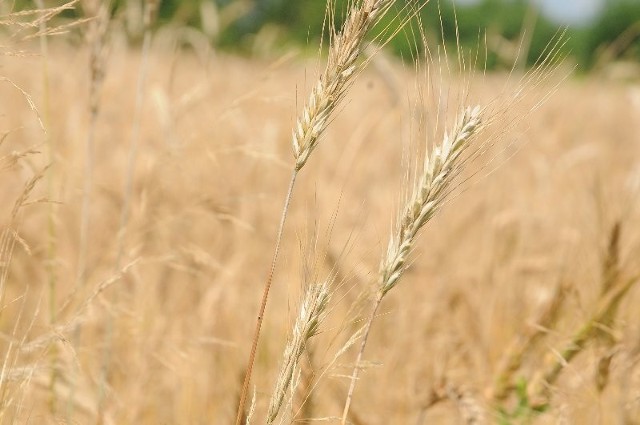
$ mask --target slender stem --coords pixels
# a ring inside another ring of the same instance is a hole
[[[81,287],[85,285],[88,242],[90,220],[90,213],[93,182],[94,156],[94,149],[95,129],[97,124],[98,114],[98,109],[92,107],[89,128],[89,132],[85,144],[85,158],[84,185],[82,199],[82,204],[80,230],[79,251],[78,267],[76,279],[76,286]],[[91,97],[95,96],[92,92]]]
[[[372,325],[377,313],[377,311],[385,294],[383,291],[379,291],[376,299],[365,329],[355,364],[350,381],[350,385],[343,412],[341,421],[341,425],[345,425],[346,423],[348,414],[359,375],[360,369],[360,364],[362,360]]]
[[[121,213],[118,235],[118,243],[115,270],[119,271],[124,248],[124,238],[129,218],[131,201],[133,188],[133,180],[137,158],[140,136],[142,108],[144,99],[144,84],[146,80],[149,58],[149,53],[151,42],[151,30],[147,28],[144,35],[142,51],[141,53],[142,61],[138,76],[136,95],[136,102],[134,111],[132,135],[127,165],[124,192],[124,202]]]
[[[55,326],[56,316],[57,278],[55,268],[56,240],[55,211],[54,206],[52,203],[48,212],[48,246],[47,253],[49,262],[48,273],[49,299],[49,318],[51,326]],[[39,40],[43,63],[43,78],[44,128],[48,130],[50,118],[50,107],[49,103],[50,97],[50,81],[48,47],[48,41],[46,33],[47,27],[47,20],[42,20],[39,25],[39,29],[41,33]],[[49,382],[49,391],[50,395],[49,406],[51,414],[55,415],[57,400],[55,390],[56,383],[58,378],[58,371],[56,365],[58,354],[56,347],[52,347],[50,355],[51,367],[51,374]],[[53,163],[54,159],[52,136],[47,133],[46,138],[49,165]],[[49,199],[53,199],[53,174],[52,172],[47,180],[47,194]],[[38,9],[43,10],[46,8],[43,0],[36,0],[35,3]]]
[[[295,182],[298,174],[298,170],[294,168],[290,181],[288,190],[286,196],[279,226],[277,233],[275,247],[268,277],[265,285],[259,312],[257,317],[253,340],[249,358],[242,389],[240,395],[236,420],[234,425],[241,425],[244,414],[244,410],[253,368],[255,361],[262,323],[264,318],[269,292],[271,287],[274,273],[280,248],[284,227],[293,193]]]
[[[124,248],[124,238],[128,221],[133,188],[133,180],[140,136],[142,110],[143,106],[145,83],[148,69],[149,55],[151,44],[151,29],[148,24],[145,30],[141,55],[141,64],[138,75],[135,107],[133,117],[133,126],[125,180],[124,199],[117,238],[117,252],[114,270],[117,274],[121,269],[121,264]],[[103,351],[102,366],[98,397],[98,405],[97,424],[103,424],[107,383],[109,379],[109,371],[112,360],[112,353],[114,333],[114,320],[111,315],[106,323],[105,336],[105,346]]]

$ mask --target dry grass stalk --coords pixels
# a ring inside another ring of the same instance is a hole
[[[29,203],[29,198],[38,183],[43,177],[48,167],[41,171],[26,182],[22,191],[14,203],[9,216],[9,221],[0,235],[0,316],[4,308],[5,287],[9,272],[9,268],[16,243],[26,246],[23,242],[18,233],[19,225],[19,214],[21,209]],[[5,157],[0,158],[1,163]]]
[[[435,214],[446,198],[448,190],[461,170],[460,162],[464,159],[464,154],[470,146],[471,140],[482,128],[482,110],[478,107],[464,109],[450,133],[445,133],[442,144],[435,147],[431,153],[425,157],[423,172],[405,208],[395,234],[391,236],[386,255],[380,267],[377,294],[371,313],[365,326],[365,330],[350,381],[350,385],[342,415],[342,425],[346,424],[349,411],[361,367],[362,359],[371,327],[383,298],[398,282],[407,267],[408,257],[415,243],[419,231]]]
[[[37,108],[30,95],[23,89],[10,79],[0,75],[0,82],[5,82],[12,86],[21,93],[24,98],[27,102],[30,108],[36,115],[39,124],[41,128],[46,134],[45,125],[41,116]]]
[[[141,125],[141,120],[144,102],[146,82],[147,78],[152,37],[152,26],[158,6],[158,0],[146,0],[145,4],[144,25],[145,29],[141,54],[141,62],[138,74],[135,103],[130,144],[125,173],[125,183],[123,193],[123,203],[120,215],[120,221],[117,236],[117,242],[114,272],[120,270],[125,247],[126,229],[128,225],[133,193],[133,183],[140,141]],[[103,421],[105,406],[105,395],[109,374],[112,352],[113,317],[110,317],[107,324],[107,331],[106,342],[103,357],[103,361],[98,408],[99,414],[98,421]]]
[[[85,144],[85,154],[84,187],[82,200],[78,267],[76,285],[84,286],[86,275],[86,260],[89,238],[92,188],[93,184],[95,134],[100,108],[100,94],[105,75],[106,61],[106,38],[110,18],[109,9],[109,2],[100,3],[92,2],[86,6],[85,13],[94,18],[91,22],[88,35],[90,47],[89,67],[90,71],[89,104],[90,123]]]
[[[602,331],[602,323],[612,317],[625,295],[640,279],[640,275],[636,275],[626,278],[621,278],[607,293],[602,295],[598,302],[594,312],[572,337],[563,350],[556,354],[553,359],[533,381],[528,389],[535,407],[541,407],[547,405],[550,396],[549,390],[556,381],[565,367],[587,346],[588,342],[598,337]]]
[[[277,261],[284,227],[298,172],[303,168],[318,143],[321,136],[329,123],[334,112],[358,73],[364,65],[355,63],[363,51],[364,38],[368,32],[390,8],[395,0],[363,0],[351,6],[341,31],[337,34],[333,33],[330,42],[328,64],[312,91],[308,101],[294,129],[292,140],[295,161],[295,165],[291,176],[277,233],[273,257],[265,285],[257,319],[244,381],[240,396],[239,409],[236,416],[235,425],[241,424],[245,404],[268,298]]]
[[[51,36],[56,36],[66,34],[71,30],[84,24],[90,22],[91,18],[79,19],[75,19],[63,24],[55,26],[48,26],[47,24],[66,11],[75,9],[76,4],[81,0],[73,0],[59,6],[46,8],[42,0],[35,0],[37,9],[27,10],[11,13],[0,17],[0,26],[6,26],[11,28],[10,36],[16,40],[25,41],[36,38],[42,39]],[[24,52],[17,54],[24,55]]]
[[[35,370],[35,366],[29,366],[22,368],[17,365],[19,359],[21,348],[25,341],[25,337],[20,337],[17,330],[23,325],[22,321],[28,290],[28,286],[22,295],[6,304],[5,300],[10,267],[16,245],[23,247],[27,253],[31,254],[29,247],[19,234],[21,210],[36,201],[29,201],[30,196],[48,168],[48,166],[25,183],[20,194],[14,202],[8,217],[8,221],[2,228],[0,235],[0,318],[8,305],[19,301],[20,307],[17,316],[10,319],[14,325],[10,336],[1,335],[9,340],[9,344],[5,348],[5,352],[2,367],[0,371],[0,418],[4,417],[5,410],[10,408],[14,401],[14,397],[9,388],[9,381],[17,381],[21,387],[30,380]],[[0,167],[3,171],[16,164],[18,160],[32,152],[17,154],[0,157],[0,165],[8,159],[6,167]],[[27,329],[31,330],[38,314],[34,314]]]
[[[329,283],[325,282],[318,285],[312,285],[308,287],[302,300],[299,313],[293,328],[292,333],[283,355],[283,363],[279,372],[269,406],[267,418],[267,424],[272,424],[278,415],[287,393],[294,392],[295,388],[293,384],[295,372],[298,368],[299,360],[310,338],[317,334],[320,323],[323,318],[329,299]]]
[[[612,226],[609,234],[606,252],[602,261],[602,273],[601,296],[605,296],[619,281],[621,276],[620,253],[620,241],[622,226],[621,221],[616,221]],[[611,326],[618,307],[614,307],[608,316],[603,319],[602,326]],[[606,338],[607,334],[602,334]]]
[[[38,9],[32,9],[15,12],[0,17],[0,26],[4,26],[16,29],[11,32],[11,37],[15,39],[19,39],[23,40],[42,36],[62,34],[72,26],[76,26],[88,20],[76,20],[69,24],[64,24],[57,27],[48,27],[46,24],[54,18],[64,12],[75,8],[75,5],[81,0],[73,0],[59,6],[47,8],[38,6]],[[29,34],[21,35],[22,32],[33,29],[37,30]]]
[[[0,26],[7,27],[13,40],[19,42],[34,38],[39,38],[43,67],[42,89],[43,94],[44,112],[42,117],[34,102],[28,93],[12,81],[4,77],[0,77],[0,81],[5,81],[20,91],[32,111],[36,114],[38,122],[45,136],[48,149],[48,164],[54,163],[50,137],[46,130],[49,124],[49,95],[48,36],[65,32],[69,27],[82,23],[74,21],[70,24],[65,24],[51,28],[47,25],[55,17],[66,10],[72,9],[79,0],[74,0],[53,8],[46,8],[42,0],[35,0],[37,9],[11,13],[0,18]],[[55,252],[53,205],[50,206],[49,213],[49,225],[48,229],[49,243],[48,249],[49,271],[49,301],[50,323],[55,321],[55,309],[56,281],[52,265]],[[8,246],[3,239],[1,251],[5,248],[10,249],[5,266],[8,268],[11,252],[16,241],[21,241],[16,230],[12,230],[14,235]],[[0,284],[2,293],[0,297],[0,305],[4,297],[4,287],[7,276],[3,271]],[[50,175],[48,181],[48,189],[46,197],[52,199],[52,184]],[[50,382],[53,387],[56,377],[55,367],[53,367]],[[27,187],[41,178],[42,173],[28,184],[26,189],[29,193],[33,188]],[[56,397],[52,395],[50,399],[50,409],[52,412]],[[51,351],[52,366],[55,362],[55,349]],[[4,263],[3,255],[0,251],[0,262]],[[10,54],[10,50],[1,52],[5,54]],[[22,56],[24,52],[17,55]],[[20,206],[24,205],[24,200]]]
[[[15,403],[16,395],[11,393],[9,386],[11,379],[11,371],[16,369],[16,364],[18,360],[19,350],[22,341],[17,332],[22,320],[24,313],[24,305],[25,298],[26,292],[20,298],[21,304],[20,309],[17,315],[14,319],[14,323],[9,344],[5,349],[4,359],[0,371],[0,418],[5,417],[5,409],[7,410]],[[21,383],[28,382],[34,369],[30,368],[24,375],[17,377]]]
[[[617,314],[618,306],[614,305],[600,323],[600,331],[597,336],[602,353],[598,362],[595,379],[597,388],[600,391],[604,390],[608,383],[611,362],[615,353],[614,347],[616,342],[613,332],[615,328],[615,318]],[[617,221],[612,225],[608,240],[607,250],[602,263],[602,276],[601,297],[613,288],[619,280],[621,275],[620,254],[620,240],[622,225],[620,221]]]
[[[145,11],[144,15],[143,22],[145,29],[149,29],[154,22],[156,18],[160,4],[160,0],[145,0]]]
[[[532,350],[538,340],[546,334],[546,330],[551,328],[557,320],[562,309],[563,304],[566,297],[566,286],[560,282],[556,287],[554,292],[549,302],[544,305],[539,311],[534,320],[532,326],[529,326],[524,334],[519,334],[507,349],[500,363],[493,386],[489,392],[489,397],[494,403],[505,400],[515,388],[514,379],[516,372],[520,369],[525,355]]]
[[[38,26],[38,30],[35,36],[39,36],[40,52],[42,56],[43,66],[42,83],[43,87],[44,107],[44,129],[50,125],[50,85],[49,60],[48,24],[51,19],[62,10],[73,7],[73,2],[68,5],[63,5],[63,9],[46,12],[46,8],[43,0],[36,0],[35,3],[39,11],[44,11],[41,18],[36,20]],[[52,325],[56,322],[55,301],[57,293],[57,277],[53,267],[49,267],[48,279],[49,293],[49,320]],[[51,204],[48,212],[49,223],[48,232],[49,243],[48,252],[50,264],[53,264],[53,259],[56,253],[56,244],[55,213],[54,206]],[[50,397],[49,406],[51,413],[55,412],[56,398],[54,389],[58,375],[55,365],[57,361],[57,351],[54,346],[49,357],[52,365],[49,386],[49,393]],[[45,134],[46,139],[48,158],[50,164],[54,164],[54,154],[53,141],[50,135]],[[47,196],[53,199],[53,175],[50,173],[47,183]],[[26,39],[31,37],[23,37]]]
[[[563,369],[593,340],[598,341],[604,346],[605,352],[599,360],[596,372],[596,385],[599,391],[605,388],[608,381],[610,364],[613,357],[615,340],[611,333],[619,305],[626,294],[640,278],[637,274],[630,277],[625,277],[620,267],[620,241],[622,225],[620,221],[616,221],[612,226],[608,237],[607,250],[602,261],[602,278],[600,298],[593,314],[577,331],[563,350],[555,356],[553,360],[536,378],[530,386],[530,393],[535,404],[539,406],[547,405],[550,396],[549,389],[558,378]]]
[[[137,157],[139,146],[141,127],[141,118],[144,101],[145,87],[147,78],[149,58],[152,38],[151,26],[157,10],[158,4],[158,0],[148,0],[145,2],[144,25],[144,34],[141,55],[142,62],[138,71],[138,79],[136,89],[136,96],[129,151],[125,173],[125,184],[123,192],[124,199],[121,211],[120,222],[118,233],[115,266],[115,270],[119,270],[124,250],[126,229],[129,219],[131,199],[133,195],[133,179],[137,161]]]

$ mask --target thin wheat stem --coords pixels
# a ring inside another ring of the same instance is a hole
[[[133,189],[133,180],[139,145],[141,122],[141,117],[144,98],[144,88],[148,69],[149,53],[151,42],[151,32],[149,28],[144,33],[143,45],[141,53],[142,60],[138,76],[135,105],[133,119],[133,126],[129,153],[127,163],[124,192],[124,201],[121,213],[119,228],[117,236],[118,238],[116,255],[115,270],[119,270],[123,255],[126,230],[129,219],[131,201]]]
[[[105,2],[98,10],[94,11],[95,15],[90,27],[90,54],[89,65],[90,75],[89,98],[89,127],[85,145],[85,167],[84,172],[80,232],[78,266],[76,280],[76,286],[84,286],[86,278],[87,255],[89,235],[95,154],[95,136],[100,110],[100,94],[105,73],[104,69],[105,65],[103,52],[109,17],[108,9],[110,2]]]
[[[50,118],[49,97],[50,79],[48,59],[49,55],[47,33],[47,20],[43,19],[39,24],[39,31],[41,34],[39,37],[40,47],[43,59],[43,82],[44,104],[44,125],[48,127]],[[55,346],[51,351],[50,355],[51,367],[51,374],[49,382],[49,408],[51,413],[55,414],[57,402],[55,392],[55,387],[58,376],[58,372],[55,365],[58,354]],[[52,265],[48,269],[49,298],[49,319],[52,326],[56,320],[56,313],[55,302],[57,295],[57,277]],[[49,224],[48,228],[49,244],[48,251],[50,264],[54,265],[55,251],[56,253],[54,206],[51,205],[48,212],[48,218]],[[46,139],[48,147],[49,163],[53,163],[53,142],[51,136],[47,134]],[[53,185],[53,174],[49,176],[47,184],[48,196],[52,199]],[[38,9],[45,11],[46,7],[43,0],[36,0],[35,3]]]
[[[614,312],[625,295],[634,285],[640,281],[640,275],[635,275],[625,280],[620,280],[615,287],[609,289],[606,293],[602,295],[594,312],[589,318],[576,332],[572,337],[570,341],[553,359],[550,365],[547,366],[541,374],[541,378],[535,379],[530,392],[535,404],[544,404],[548,403],[548,394],[549,388],[553,385],[567,365],[581,352],[583,351],[589,341],[595,338],[599,333],[601,328],[601,324]]]
[[[124,198],[117,238],[117,249],[114,269],[116,273],[120,270],[120,266],[124,250],[126,228],[128,224],[133,187],[133,181],[139,145],[141,125],[141,118],[144,100],[145,84],[147,76],[152,34],[151,27],[158,5],[158,0],[146,0],[145,4],[143,45],[141,53],[141,63],[138,73],[135,104],[133,118],[133,126],[126,172],[124,192]],[[106,388],[111,362],[114,324],[111,316],[106,325],[105,347],[103,352],[102,367],[98,400],[98,411],[97,420],[99,424],[103,422],[104,406],[106,394]]]
[[[88,14],[93,16],[89,29],[90,54],[89,61],[90,84],[89,89],[89,126],[85,146],[85,157],[80,227],[78,263],[76,274],[76,289],[81,288],[86,284],[87,274],[87,260],[90,236],[91,212],[91,207],[93,195],[94,170],[95,164],[95,148],[96,130],[100,113],[100,95],[105,75],[105,66],[104,47],[109,21],[109,13],[110,1],[106,1],[99,6],[97,10],[93,10]],[[66,411],[67,421],[72,416],[75,408],[74,402],[77,386],[75,379],[71,379]],[[78,326],[74,331],[73,344],[76,349],[80,343],[82,327]]]
[[[87,138],[85,142],[85,167],[83,183],[84,183],[82,199],[82,204],[80,230],[78,266],[76,284],[79,288],[85,284],[87,252],[89,233],[90,210],[93,184],[94,154],[94,150],[95,128],[97,123],[98,113],[92,110]]]
[[[352,401],[356,385],[359,375],[361,369],[360,364],[361,364],[365,349],[372,326],[369,324],[373,323],[380,305],[384,296],[383,292],[379,291],[367,322],[356,359],[355,366],[353,369],[350,379],[350,385],[342,415],[341,425],[345,425]]]
[[[265,286],[258,315],[256,321],[256,325],[247,367],[240,396],[238,410],[235,425],[241,425],[244,414],[244,407],[245,405],[256,355],[260,332],[264,317],[269,293],[271,286],[280,249],[283,232],[296,180],[299,171],[295,169],[291,176],[288,189],[285,200],[277,233],[274,252],[269,272]]]

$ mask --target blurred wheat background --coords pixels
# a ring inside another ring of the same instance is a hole
[[[455,48],[448,58],[417,65],[391,42],[374,53],[339,106],[311,160],[298,177],[260,339],[247,407],[254,402],[253,423],[263,422],[305,285],[327,281],[332,295],[316,334],[305,346],[277,422],[306,423],[317,419],[339,424],[354,365],[361,372],[347,421],[354,424],[499,423],[640,424],[640,407],[640,256],[640,91],[632,28],[630,43],[602,44],[597,60],[569,55],[521,102],[510,105],[500,93],[519,91],[527,63],[491,44],[504,35],[485,37],[490,58],[482,69],[458,71]],[[318,43],[298,44],[294,35],[268,25],[242,38],[237,27],[252,9],[251,2],[201,2],[194,10],[202,19],[200,26],[186,26],[188,15],[162,16],[166,2],[1,2],[0,137],[0,424],[206,424],[234,421],[254,327],[293,162],[290,134],[326,59]],[[355,364],[361,328],[368,313],[380,263],[417,163],[434,136],[424,126],[438,109],[447,125],[460,108],[477,105],[501,105],[486,153],[474,161],[415,246],[402,281],[378,308],[362,363]],[[436,20],[424,20],[426,41],[443,32]],[[415,48],[423,40],[409,30],[396,36]],[[431,87],[424,69],[446,74]],[[321,25],[326,4],[322,3],[315,25]],[[443,51],[437,38],[431,52]]]

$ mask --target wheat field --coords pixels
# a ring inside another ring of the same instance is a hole
[[[298,174],[260,338],[247,404],[255,401],[254,423],[266,419],[283,356],[306,286],[326,281],[330,295],[320,319],[296,359],[277,423],[340,422],[354,366],[360,372],[347,419],[352,424],[513,423],[638,424],[640,411],[640,294],[636,284],[640,271],[640,87],[632,83],[572,75],[569,64],[531,88],[526,101],[510,105],[500,93],[521,89],[520,76],[497,72],[446,76],[434,88],[424,82],[425,73],[382,52],[369,62],[340,102],[309,162]],[[294,159],[291,131],[326,61],[297,52],[248,59],[206,49],[177,48],[170,33],[157,35],[149,45],[148,70],[138,89],[142,52],[115,35],[110,40],[100,87],[91,73],[92,47],[70,36],[51,37],[45,54],[36,39],[19,44],[0,66],[0,196],[2,233],[0,259],[2,356],[0,423],[200,424],[229,423],[235,418],[256,319]],[[441,111],[442,127],[449,128],[458,110],[478,104],[500,108],[482,155],[471,160],[437,214],[424,228],[411,250],[402,281],[379,304],[361,363],[355,362],[375,290],[381,259],[424,152],[443,131],[422,128]]]

